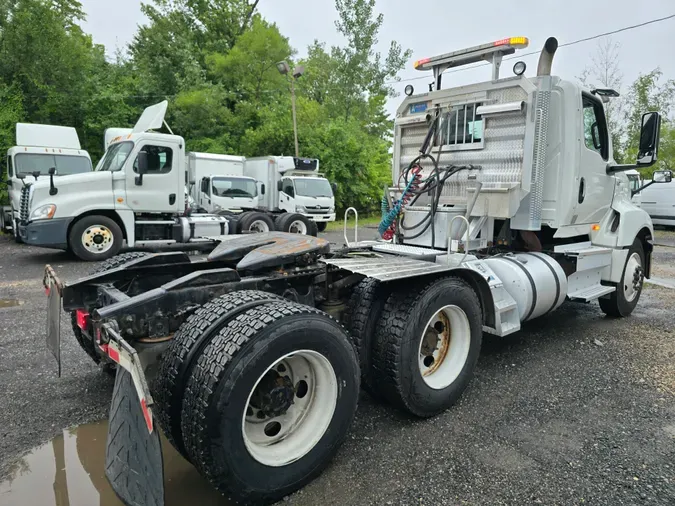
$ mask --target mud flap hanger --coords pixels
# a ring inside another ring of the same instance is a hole
[[[114,321],[106,323],[101,326],[101,332],[108,342],[103,342],[97,337],[99,348],[112,360],[131,375],[145,421],[149,433],[153,433],[154,427],[152,412],[153,401],[138,353],[133,347],[122,338],[118,331],[117,325]]]

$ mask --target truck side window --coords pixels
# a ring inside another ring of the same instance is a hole
[[[590,96],[584,94],[582,99],[583,107],[584,142],[588,149],[598,152],[604,160],[608,160],[608,139],[607,128],[604,111],[600,101]]]
[[[290,196],[294,196],[294,188],[293,181],[287,178],[283,180],[282,191],[285,193]]]
[[[7,159],[8,174],[9,178],[13,177],[13,167],[12,156],[8,156]]]
[[[173,156],[173,151],[170,147],[146,145],[141,150],[148,152],[148,174],[165,174],[171,172]],[[137,158],[134,162],[133,168],[134,172],[138,173],[137,166]]]

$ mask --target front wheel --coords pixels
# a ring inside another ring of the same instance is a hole
[[[79,258],[85,261],[103,261],[116,255],[121,250],[123,239],[123,234],[121,229],[117,223],[109,217],[97,215],[83,217],[73,225],[70,231],[68,240],[71,251]]]
[[[644,249],[641,241],[636,239],[628,252],[627,258],[620,282],[617,284],[616,289],[608,298],[603,298],[599,299],[599,304],[602,311],[608,316],[621,317],[629,316],[635,308],[639,300],[644,282],[644,272],[645,258]]]
[[[353,348],[341,326],[327,315],[313,308],[282,300],[249,308],[228,322],[205,348],[194,367],[185,392],[181,420],[183,441],[191,461],[217,489],[236,501],[257,504],[273,502],[303,487],[324,469],[345,438],[354,416],[359,392],[359,368]]]
[[[327,222],[316,222],[317,226],[318,232],[323,232],[326,230],[327,226]]]

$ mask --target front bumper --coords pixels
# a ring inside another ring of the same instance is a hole
[[[19,224],[19,235],[25,243],[32,245],[58,249],[67,249],[68,242],[67,235],[69,226],[74,218],[55,218],[47,220],[41,220]]]
[[[336,220],[336,215],[335,213],[329,214],[317,214],[303,213],[303,217],[304,216],[316,222],[331,222]]]

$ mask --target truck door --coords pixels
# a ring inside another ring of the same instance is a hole
[[[577,186],[574,193],[576,200],[575,214],[576,219],[572,222],[577,224],[598,223],[612,204],[615,186],[615,177],[607,174],[606,169],[609,159],[609,135],[603,106],[601,100],[591,94],[583,93],[581,98],[582,106],[582,118],[578,127],[581,131],[580,162],[578,167],[575,182]]]
[[[13,210],[18,212],[19,208],[20,193],[21,189],[22,183],[18,178],[14,178],[13,157],[12,155],[7,155],[7,177],[8,193],[10,204]]]
[[[179,165],[180,161],[180,150],[169,143],[156,140],[149,140],[134,150],[133,162],[129,161],[125,170],[126,176],[127,201],[130,208],[135,212],[177,213],[183,211],[185,203],[184,192],[184,182]],[[139,151],[146,151],[148,160],[148,169],[139,182],[138,175],[138,155]]]
[[[198,206],[210,212],[210,182],[208,177],[204,177],[198,182],[197,200]]]
[[[287,178],[282,178],[282,189],[279,195],[279,208],[288,212],[296,212],[294,199],[295,195],[295,189],[293,181],[291,178],[285,177]]]

